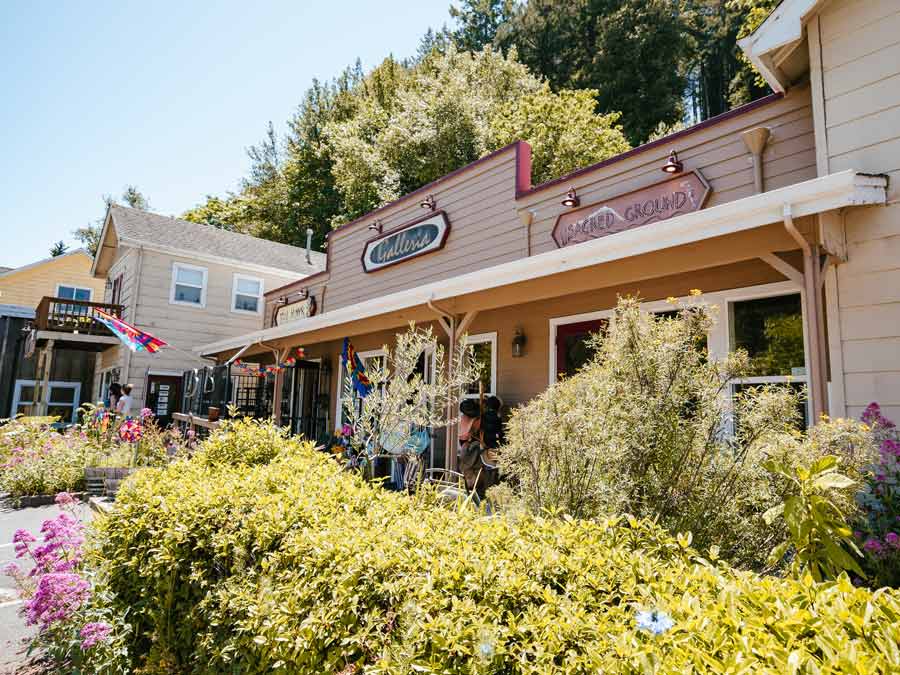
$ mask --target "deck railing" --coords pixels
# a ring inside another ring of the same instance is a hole
[[[107,303],[100,303],[52,297],[43,297],[37,308],[33,327],[39,331],[49,331],[75,333],[89,335],[111,335],[110,331],[102,324],[93,320],[97,309],[117,317],[122,317],[122,305]]]

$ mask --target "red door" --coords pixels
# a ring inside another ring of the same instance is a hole
[[[593,335],[604,331],[608,323],[606,319],[593,320],[567,324],[557,326],[556,337],[556,361],[557,379],[570,376],[587,363],[593,354],[593,351],[588,344],[589,338]]]
[[[145,406],[151,410],[156,417],[160,428],[166,428],[172,421],[172,414],[179,411],[180,399],[181,378],[169,376],[148,375],[148,386]]]

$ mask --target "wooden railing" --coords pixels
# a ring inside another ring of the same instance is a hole
[[[88,335],[111,335],[110,331],[102,324],[94,320],[95,310],[99,309],[116,317],[121,317],[123,306],[117,304],[92,302],[52,297],[43,297],[37,308],[34,323],[34,328],[40,331],[50,331],[76,333]]]

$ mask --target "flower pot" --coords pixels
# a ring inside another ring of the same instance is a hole
[[[208,409],[208,421],[213,422],[218,420],[219,416],[219,408],[210,406]]]

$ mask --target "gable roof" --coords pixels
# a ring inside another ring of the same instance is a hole
[[[311,275],[324,269],[325,256],[322,252],[310,251],[311,264],[306,263],[306,249],[225,230],[209,225],[196,223],[113,204],[109,209],[107,224],[102,235],[105,239],[108,225],[112,224],[119,244],[142,245],[153,248],[211,257],[226,263],[248,264],[303,276]]]
[[[90,255],[83,247],[66,252],[58,256],[51,256],[16,268],[4,267],[0,268],[0,278],[11,276],[20,272],[28,270],[46,264],[61,260],[74,255],[84,255],[90,259]]]

